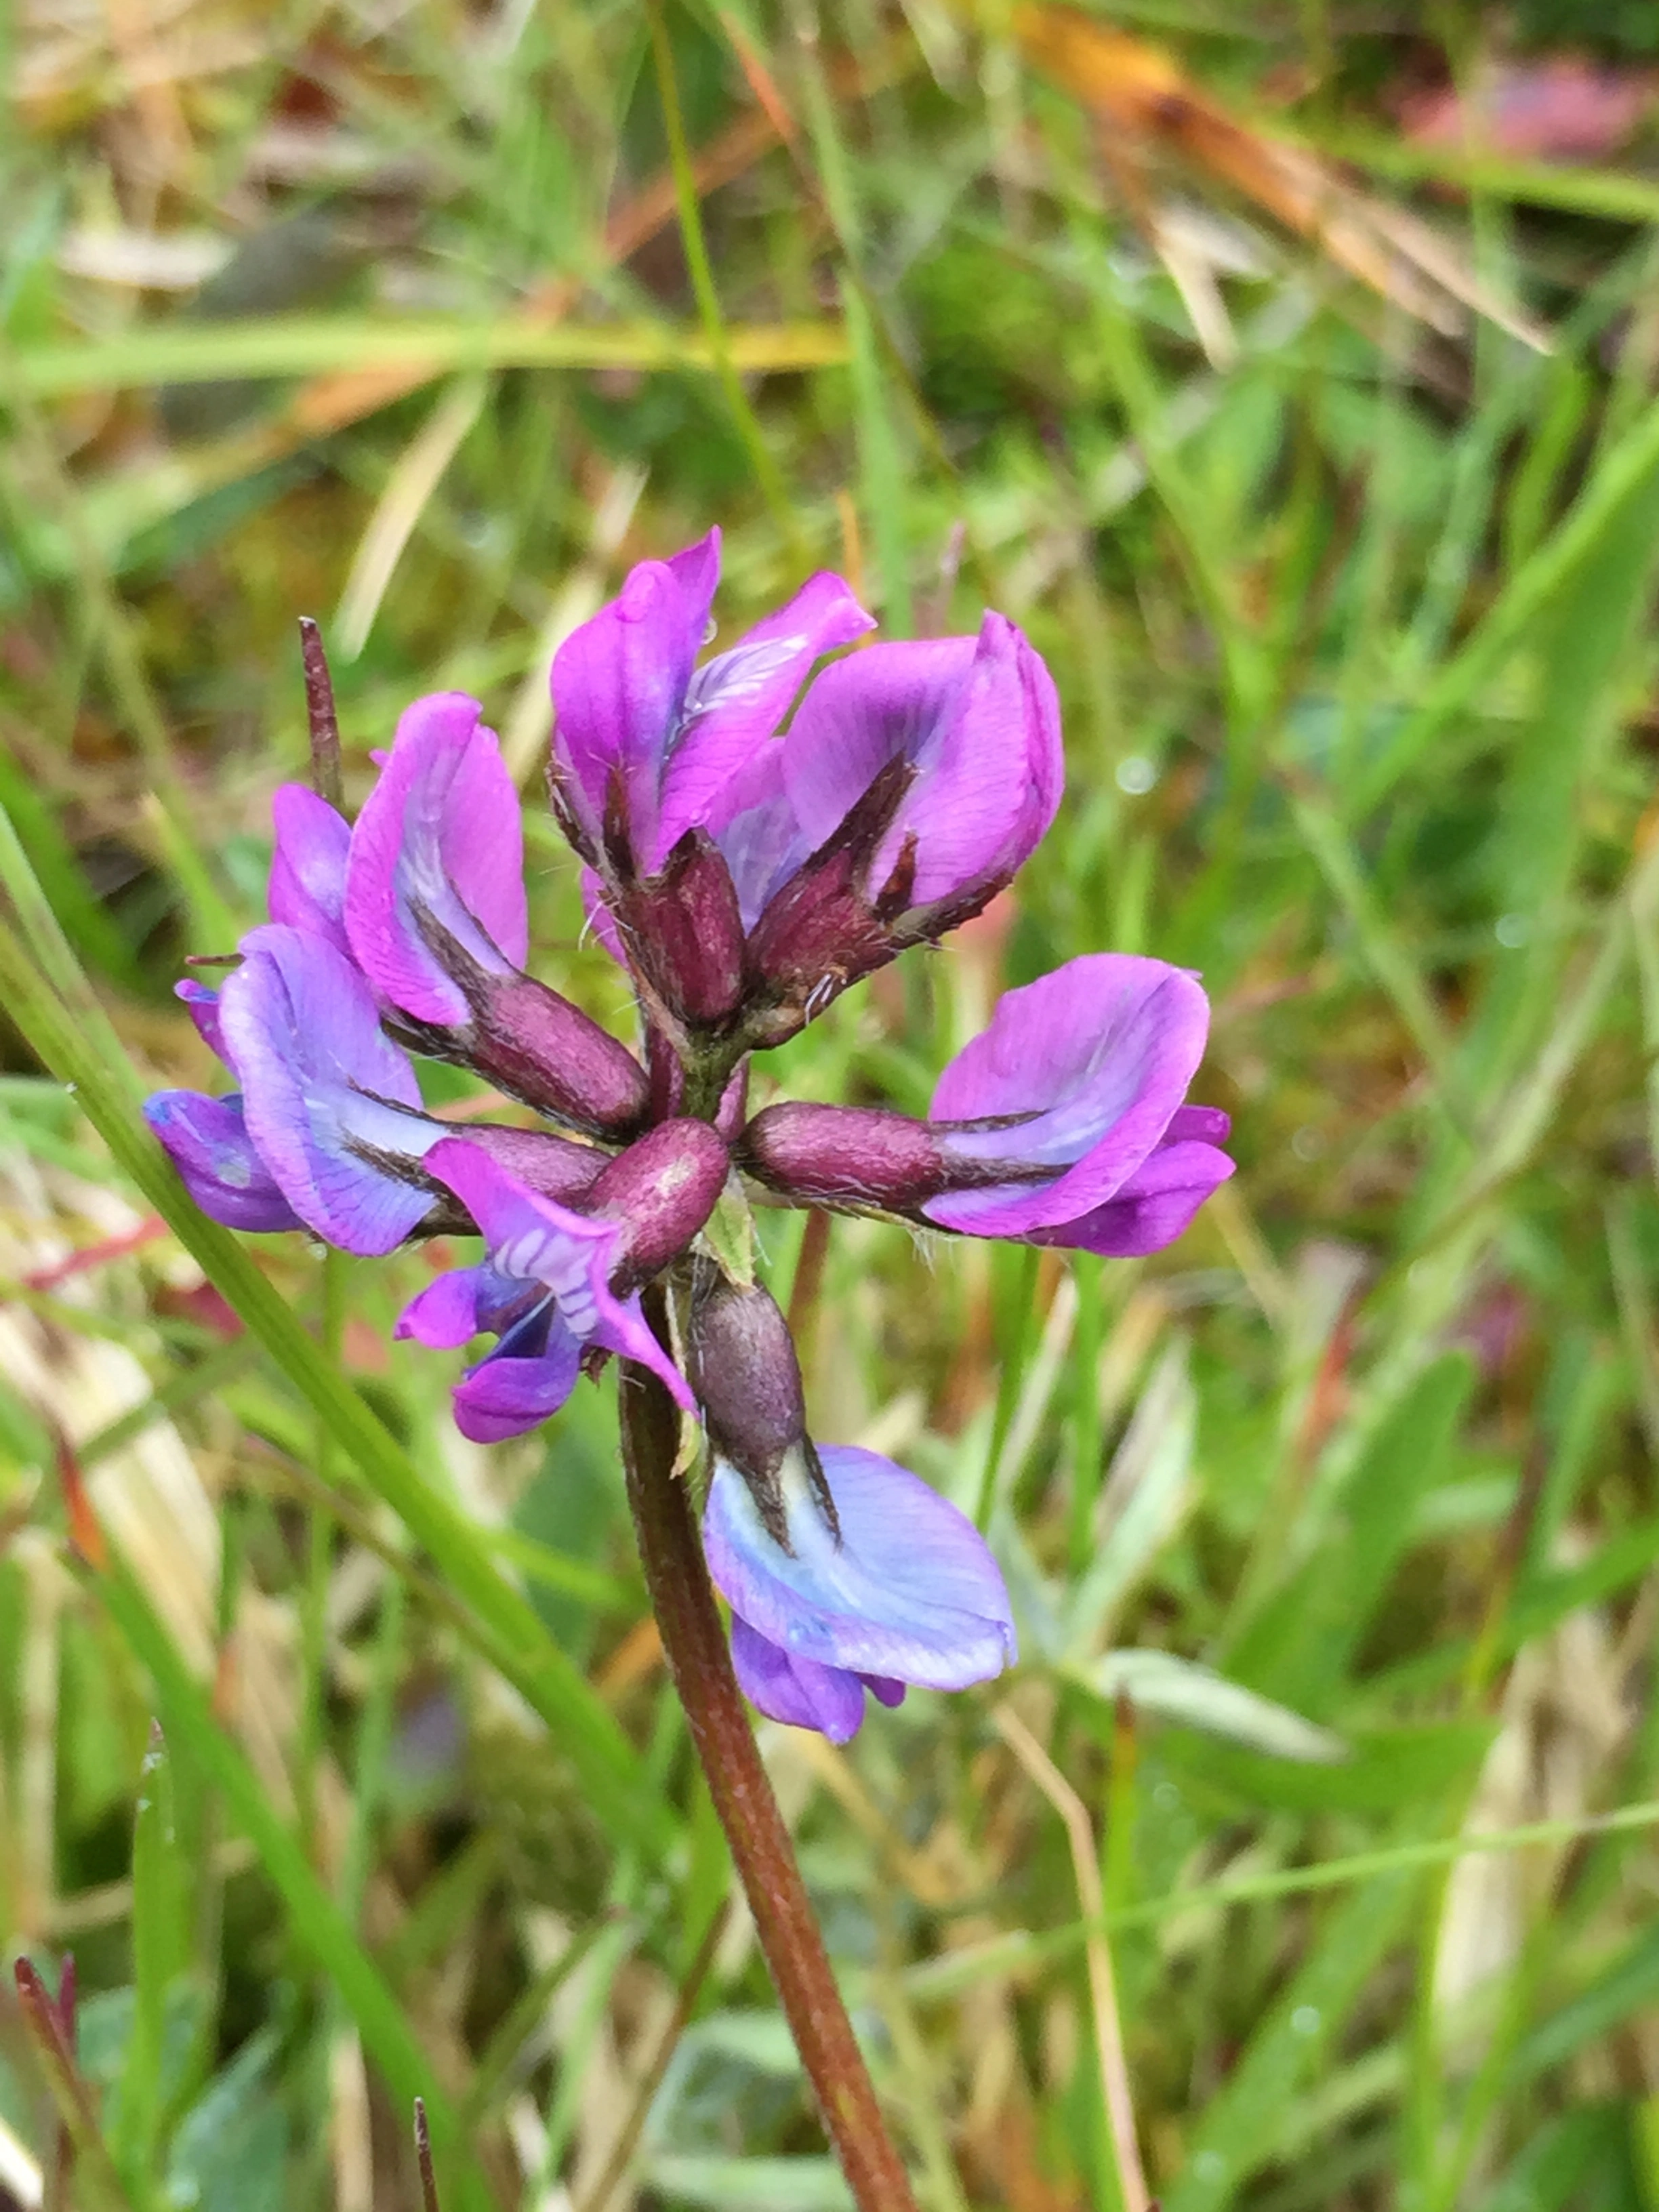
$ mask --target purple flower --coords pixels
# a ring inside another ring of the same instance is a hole
[[[757,1025],[758,1040],[773,1044],[792,1033],[846,987],[909,945],[934,939],[981,909],[1034,850],[1054,817],[1062,789],[1063,763],[1057,695],[1043,663],[1015,624],[988,613],[978,636],[875,646],[823,672],[799,708],[775,763],[759,759],[727,793],[710,826],[732,870],[743,912],[755,915],[747,951],[759,993],[778,1009],[775,1020]]]
[[[846,1741],[859,1727],[866,1686],[885,1704],[897,1704],[907,1684],[957,1688],[996,1674],[1014,1657],[1013,1630],[1000,1574],[975,1528],[916,1476],[875,1455],[851,1448],[815,1448],[806,1432],[799,1364],[785,1317],[763,1288],[737,1286],[705,1264],[695,1285],[689,1331],[690,1369],[703,1415],[714,1469],[702,1528],[709,1571],[733,1608],[732,1658],[745,1693],[766,1714]]]
[[[344,926],[352,957],[382,1000],[405,1018],[408,1039],[434,1055],[457,1060],[537,1109],[598,1134],[630,1133],[642,1118],[647,1100],[645,1073],[628,1049],[562,997],[522,973],[528,931],[519,800],[493,732],[481,725],[477,703],[460,694],[440,694],[416,702],[401,718],[390,756],[351,835],[343,900]]]
[[[844,1742],[858,1729],[866,1686],[885,1704],[896,1704],[906,1685],[956,1690],[997,1675],[1017,1656],[1014,1627],[1000,1571],[972,1522],[913,1474],[874,1453],[844,1446],[822,1446],[816,1454],[824,1486],[815,1481],[806,1447],[787,1455],[776,1485],[782,1529],[775,1534],[749,1483],[728,1459],[716,1459],[703,1520],[704,1547],[711,1575],[736,1615],[732,1650],[743,1689],[763,1712]]]
[[[957,1055],[939,1079],[927,1124],[893,1113],[786,1103],[766,1109],[748,1126],[739,1152],[740,1164],[800,1201],[892,1211],[963,1233],[1066,1246],[1121,1256],[1158,1250],[1182,1232],[1202,1202],[1233,1170],[1219,1145],[1229,1133],[1224,1113],[1185,1103],[1186,1091],[1203,1056],[1208,1026],[1208,1000],[1194,975],[1152,959],[1103,954],[1085,956],[1001,999],[990,1026]]]
[[[211,1218],[228,1227],[258,1232],[289,1231],[302,1225],[255,1147],[246,1128],[241,1097],[234,1093],[218,1098],[188,1091],[162,1091],[144,1100],[143,1111],[198,1206]]]
[[[251,932],[243,940],[243,960],[220,992],[220,1016],[226,1054],[241,1085],[247,1132],[267,1170],[300,1219],[316,1234],[346,1250],[369,1255],[387,1253],[419,1225],[433,1207],[434,1187],[412,1169],[446,1132],[422,1113],[417,1080],[404,1054],[383,1034],[374,999],[355,966],[325,938],[273,923]]]
[[[624,1245],[624,1224],[581,1214],[538,1196],[465,1140],[453,1139],[433,1147],[425,1164],[464,1203],[485,1240],[485,1261],[439,1278],[404,1309],[394,1332],[436,1348],[455,1348],[481,1332],[497,1334],[501,1341],[454,1386],[454,1418],[463,1434],[480,1443],[496,1442],[531,1429],[557,1410],[571,1392],[588,1346],[620,1354],[651,1369],[683,1407],[691,1408],[690,1393],[644,1319],[637,1292],[619,1299],[610,1285]]]
[[[552,753],[556,793],[574,843],[596,867],[620,841],[633,875],[653,876],[685,832],[703,823],[734,773],[775,733],[813,661],[873,627],[843,580],[826,571],[813,575],[788,604],[698,670],[694,663],[707,638],[720,561],[718,529],[666,562],[646,561],[632,568],[619,596],[562,645],[553,662],[551,681],[556,718]]]
[[[345,890],[351,830],[341,813],[303,784],[279,786],[272,799],[275,839],[267,896],[269,920],[324,938],[344,956],[351,957],[344,916]]]
[[[516,975],[528,953],[528,921],[523,880],[522,829],[517,797],[494,732],[482,725],[479,704],[462,693],[442,693],[416,700],[400,718],[389,757],[351,834],[343,917],[353,957],[382,999],[416,1019],[440,1027],[468,1024],[473,1005],[454,974],[456,951],[485,975]]]

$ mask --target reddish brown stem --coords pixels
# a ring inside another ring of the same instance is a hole
[[[653,1375],[629,1365],[621,1389],[623,1455],[644,1572],[671,1670],[757,1927],[757,1935],[828,2131],[860,2212],[917,2212],[905,2170],[883,2121],[870,2077],[835,1981],[790,1840],[762,1763],[731,1665],[726,1639],[710,1585],[685,1484],[674,1477],[678,1424],[672,1402]]]

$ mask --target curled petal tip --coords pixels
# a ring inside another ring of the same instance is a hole
[[[471,977],[515,974],[527,956],[528,931],[519,800],[494,732],[482,725],[478,703],[465,695],[447,692],[417,700],[401,717],[391,753],[352,833],[344,898],[344,924],[353,957],[382,997],[411,1018],[441,1026],[458,1026],[471,1018]]]

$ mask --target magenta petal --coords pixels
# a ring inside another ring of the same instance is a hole
[[[1182,1236],[1206,1200],[1235,1172],[1231,1158],[1206,1143],[1187,1141],[1158,1147],[1111,1199],[1086,1213],[1054,1227],[1031,1231],[1027,1241],[1117,1257],[1139,1257],[1161,1250]]]
[[[272,809],[276,838],[268,888],[268,908],[270,921],[323,936],[342,953],[349,955],[344,921],[345,880],[351,832],[341,813],[304,785],[280,786],[273,796]]]
[[[811,849],[831,835],[884,767],[896,757],[914,761],[942,727],[958,698],[975,656],[975,640],[956,637],[912,642],[880,642],[819,672],[801,703],[784,741],[784,785]]]
[[[483,1236],[491,1267],[502,1276],[543,1286],[555,1298],[561,1323],[578,1343],[591,1343],[649,1367],[687,1411],[693,1403],[688,1387],[646,1322],[638,1295],[618,1300],[608,1282],[622,1235],[620,1224],[577,1213],[532,1192],[477,1147],[460,1139],[449,1139],[434,1146],[425,1158],[426,1170],[461,1198]]]
[[[1222,1109],[1200,1105],[1185,1104],[1176,1109],[1161,1140],[1166,1145],[1190,1141],[1218,1146],[1226,1141],[1231,1132],[1231,1116]]]
[[[412,1338],[431,1349],[453,1349],[466,1344],[489,1324],[487,1317],[500,1308],[514,1286],[491,1267],[485,1265],[453,1269],[435,1279],[405,1305],[394,1325],[393,1336],[400,1340]]]
[[[653,859],[658,864],[686,829],[709,822],[726,784],[775,732],[815,659],[868,632],[875,624],[840,576],[820,571],[781,609],[757,624],[734,647],[708,661],[691,677],[662,782],[659,833]]]
[[[836,1744],[846,1743],[858,1732],[865,1713],[865,1686],[857,1675],[789,1654],[758,1633],[739,1615],[732,1616],[730,1650],[738,1684],[744,1695],[764,1716],[786,1724],[816,1730]]]
[[[823,672],[804,701],[787,738],[784,772],[790,799],[811,848],[828,838],[883,766],[902,757],[915,775],[870,869],[870,886],[878,890],[914,838],[915,872],[909,903],[923,907],[1012,875],[1040,841],[1058,806],[1064,775],[1058,700],[1045,665],[1018,628],[1000,615],[987,614],[978,637],[876,646]]]
[[[228,1227],[259,1233],[290,1231],[301,1225],[254,1146],[246,1127],[241,1098],[235,1094],[216,1098],[188,1091],[166,1091],[151,1095],[143,1104],[144,1115],[166,1150],[198,1206],[211,1218]]]
[[[1207,1034],[1208,1001],[1199,981],[1186,971],[1133,955],[1084,955],[1028,986],[1005,994],[988,1028],[959,1053],[941,1075],[930,1110],[934,1124],[1027,1116],[1011,1127],[940,1131],[948,1157],[976,1165],[1006,1161],[1056,1172],[1034,1187],[1012,1183],[959,1192],[927,1201],[922,1211],[940,1225],[969,1233],[1018,1237],[1079,1218],[1112,1197],[1163,1138],[1201,1060]]]
[[[550,1328],[546,1349],[537,1356],[520,1358],[493,1354],[470,1370],[452,1393],[455,1423],[462,1434],[477,1443],[494,1443],[528,1431],[558,1411],[568,1396],[580,1374],[580,1347],[577,1340],[556,1322]]]
[[[470,1002],[430,940],[434,929],[455,941],[467,957],[489,974],[509,975],[521,968],[527,953],[528,933],[519,799],[493,732],[481,725],[478,703],[464,695],[447,692],[416,701],[400,719],[390,757],[353,830],[345,894],[345,921],[352,955],[382,998],[416,1018],[450,1027],[470,1018]]]
[[[418,1087],[407,1060],[382,1033],[374,1001],[359,972],[324,939],[278,925],[267,925],[243,939],[244,959],[219,994],[224,1036],[243,1088],[248,1132],[300,1220],[322,1237],[352,1252],[378,1255],[394,1249],[430,1211],[432,1195],[406,1172],[444,1133],[421,1113]]]
[[[552,659],[551,683],[556,716],[552,752],[566,798],[596,848],[599,842],[612,775],[619,775],[638,855],[655,851],[658,794],[663,764],[706,634],[719,570],[720,532],[716,530],[668,562],[647,561],[632,568],[618,597],[565,641]]]
[[[717,1460],[705,1510],[704,1541],[710,1574],[737,1615],[792,1659],[921,1686],[954,1690],[998,1674],[1016,1654],[1013,1623],[1000,1571],[974,1524],[912,1473],[872,1452],[832,1445],[819,1454],[840,1523],[838,1536],[825,1521],[798,1454],[786,1462],[781,1480],[792,1551],[785,1551],[767,1531],[747,1485],[728,1462]]]

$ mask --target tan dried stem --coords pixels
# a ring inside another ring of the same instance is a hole
[[[996,1728],[1062,1822],[1066,1832],[1082,1917],[1087,1929],[1085,1948],[1102,2083],[1121,2194],[1127,2212],[1150,2212],[1151,2201],[1139,2153],[1109,1948],[1104,1927],[1104,1903],[1097,1839],[1082,1801],[1010,1705],[1003,1704],[993,1714]]]

